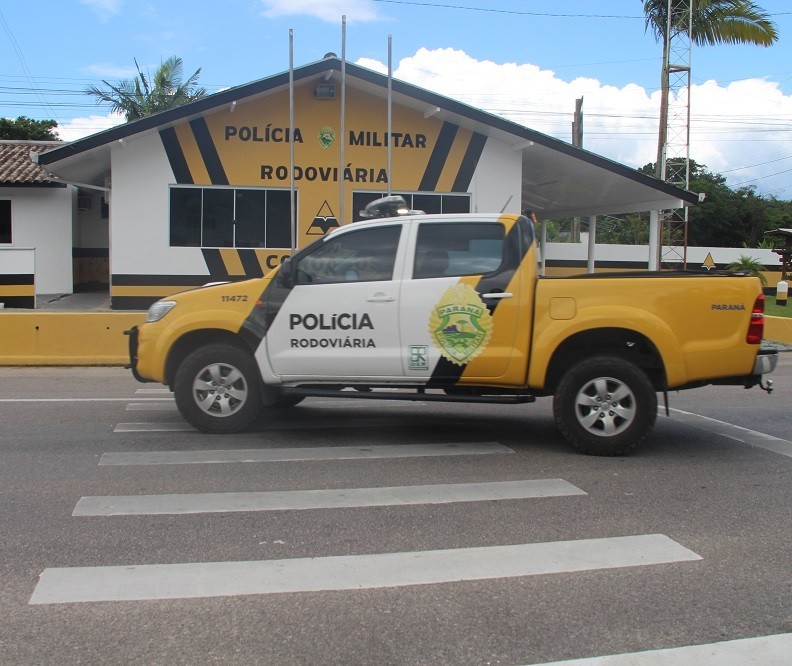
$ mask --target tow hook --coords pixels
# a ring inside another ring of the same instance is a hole
[[[774,385],[771,379],[766,380],[760,380],[759,384],[760,388],[770,394],[774,391]]]

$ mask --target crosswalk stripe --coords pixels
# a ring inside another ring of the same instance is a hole
[[[114,433],[153,432],[196,432],[194,428],[184,421],[174,422],[150,423],[146,422],[140,423],[120,423],[115,426]]]
[[[0,403],[82,403],[86,402],[90,403],[103,402],[127,402],[131,400],[127,397],[102,397],[80,398],[68,397],[70,398],[0,398]],[[148,401],[160,401],[164,398],[146,397],[142,397],[137,400]]]
[[[139,403],[131,403],[126,406],[126,411],[178,411],[178,408],[174,402],[149,402],[143,403],[137,402]]]
[[[44,569],[29,601],[31,605],[60,603],[191,598],[339,590],[353,590],[491,579],[637,566],[699,560],[700,556],[662,534],[655,534],[568,541],[425,551],[256,561],[188,563]]]
[[[153,394],[172,394],[171,390],[167,388],[139,388],[134,392],[138,395]]]
[[[706,644],[622,654],[544,663],[538,666],[721,666],[725,664],[752,664],[764,666],[788,666],[792,661],[792,633],[733,640]]]
[[[295,510],[436,504],[498,500],[541,498],[577,495],[586,495],[584,491],[561,479],[539,479],[502,482],[450,484],[372,488],[358,488],[253,492],[81,497],[73,512],[72,516],[97,516],[186,514],[255,511]]]
[[[274,421],[262,420],[253,426],[256,431],[285,430],[300,430],[340,428],[382,428],[446,425],[459,422],[446,420],[442,418],[413,417],[407,418],[375,418],[337,419],[329,418],[318,420],[301,420],[297,416],[292,420]],[[185,422],[139,422],[135,423],[118,423],[113,432],[120,433],[145,432],[192,432],[196,430]]]
[[[672,408],[674,419],[693,426],[760,448],[787,456],[792,458],[792,442],[773,436],[708,417]]]
[[[104,452],[98,465],[148,465],[181,464],[282,462],[361,459],[479,455],[514,453],[513,449],[495,442],[470,443],[412,444],[357,446],[342,446],[245,449],[175,451]]]

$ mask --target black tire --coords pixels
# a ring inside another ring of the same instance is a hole
[[[554,398],[553,409],[557,426],[567,441],[583,453],[604,456],[624,455],[630,452],[645,439],[653,427],[657,413],[657,395],[647,375],[636,365],[619,357],[599,356],[582,361],[568,370],[557,387]]]
[[[238,432],[249,426],[257,417],[261,409],[261,380],[255,361],[251,355],[236,347],[221,342],[199,348],[188,355],[180,365],[176,374],[174,385],[175,400],[180,412],[189,423],[202,432],[222,434]]]

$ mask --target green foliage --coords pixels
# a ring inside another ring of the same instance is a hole
[[[0,139],[9,140],[58,141],[59,137],[54,131],[58,124],[56,120],[34,120],[25,116],[20,116],[15,120],[4,118],[0,118]]]
[[[751,44],[770,47],[778,38],[777,30],[768,13],[749,0],[660,0],[644,0],[645,27],[663,46],[663,54],[668,53],[675,36],[689,32],[692,40],[697,45],[734,44]],[[660,166],[667,135],[667,115],[669,95],[669,64],[664,57],[661,69],[661,93],[657,161]],[[665,177],[659,167],[655,174],[659,177]],[[669,22],[669,5],[671,14]]]
[[[724,176],[710,172],[706,166],[690,160],[690,191],[706,195],[703,202],[689,209],[688,245],[706,247],[773,247],[773,241],[765,236],[766,232],[781,228],[792,228],[792,202],[780,200],[773,197],[767,198],[756,193],[754,187],[729,188]],[[654,173],[655,164],[648,164],[638,170],[649,175]]]
[[[749,43],[768,47],[778,39],[777,30],[768,13],[755,3],[747,0],[678,0],[672,4],[672,31],[687,28],[687,18],[683,13],[692,1],[693,7],[692,39],[696,45],[737,44]],[[643,6],[645,17],[646,30],[651,31],[658,41],[663,41],[666,37],[668,22],[668,0],[644,0]]]
[[[103,80],[104,88],[92,86],[86,89],[86,94],[93,96],[98,104],[106,103],[110,104],[112,112],[123,114],[128,122],[176,107],[206,96],[206,89],[198,87],[198,80],[201,70],[200,68],[183,82],[183,63],[181,58],[173,56],[163,62],[153,75],[143,73],[135,59],[137,74],[133,79],[125,79],[114,85]]]
[[[742,273],[759,278],[763,286],[767,286],[767,279],[763,272],[764,266],[761,261],[744,255],[740,255],[739,259],[732,262],[727,266],[727,271],[734,273]]]

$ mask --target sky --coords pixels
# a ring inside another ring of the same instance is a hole
[[[211,93],[289,70],[289,30],[293,30],[295,66],[310,64],[331,51],[341,56],[344,43],[347,61],[387,73],[389,35],[392,42],[393,76],[569,142],[576,98],[583,97],[584,148],[637,169],[655,160],[660,98],[661,46],[645,28],[641,0],[254,0],[45,0],[0,2],[0,116],[57,120],[63,140],[75,140],[122,122],[84,93],[86,87],[135,76],[135,60],[144,72],[153,72],[164,59],[174,55],[183,58],[186,77],[200,67],[200,84]],[[746,45],[692,47],[690,158],[725,177],[730,187],[754,187],[759,194],[792,201],[792,0],[753,0],[771,15],[780,37],[770,48]],[[342,41],[342,16],[346,16],[346,39]]]

